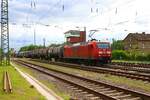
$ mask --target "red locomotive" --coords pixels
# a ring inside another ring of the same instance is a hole
[[[73,60],[71,61],[80,63],[83,62],[87,64],[95,64],[93,65],[100,63],[106,63],[111,62],[111,51],[110,44],[109,42],[105,42],[89,41],[91,42],[87,42],[75,44],[71,46],[64,46],[64,59]]]

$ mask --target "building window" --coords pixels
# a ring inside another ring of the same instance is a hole
[[[130,48],[132,46],[130,43]]]
[[[145,48],[144,43],[142,45],[143,48]]]
[[[70,41],[70,38],[68,38],[67,41]]]

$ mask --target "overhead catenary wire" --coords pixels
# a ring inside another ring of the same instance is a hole
[[[123,2],[120,4],[118,4],[112,7],[106,7],[108,8],[105,7],[106,10],[105,11],[102,6],[101,8],[102,5],[99,6],[98,4],[102,4],[96,1],[98,0],[91,0],[91,5],[92,5],[94,6],[90,8],[94,9],[92,8],[95,7],[96,7],[97,10],[97,8],[101,9],[99,8],[103,9],[103,13],[102,11],[101,14],[101,15],[112,11],[115,10],[115,12],[113,13],[118,14],[118,9],[120,9],[120,7],[126,6],[130,4],[135,2],[136,1],[138,0],[128,0],[124,2]],[[96,10],[96,12],[97,12],[97,11]],[[96,17],[96,16],[95,15],[95,17]]]
[[[113,12],[116,16],[120,13],[118,12],[121,12],[120,8],[121,7],[116,6],[111,7],[113,8]],[[100,14],[104,14],[108,12],[106,12],[107,8],[106,10],[104,9],[100,9],[98,5],[96,6],[98,6],[96,10],[96,12],[100,12],[101,11],[103,12]],[[32,7],[30,8],[35,8],[33,9],[37,8],[37,2],[34,1],[36,0],[32,0]],[[66,5],[64,4],[61,3],[63,2],[59,2],[59,5],[62,5],[62,11],[65,11],[66,9]],[[116,24],[119,23],[119,25],[124,24],[122,23],[117,22]],[[91,0],[96,2],[95,3],[95,4],[99,4],[95,1],[97,0]],[[137,17],[137,14],[138,10],[135,14]],[[48,14],[46,10],[45,14]],[[41,18],[43,18],[47,17],[45,16],[43,17]],[[124,21],[119,21],[122,22]],[[63,0],[59,0],[61,1]],[[53,6],[53,4],[51,5]],[[120,6],[120,4],[118,5]],[[125,3],[124,5],[126,5]],[[51,8],[51,6],[49,7]],[[55,8],[52,9],[53,10]],[[30,19],[29,17],[28,21],[29,19]],[[57,6],[56,5],[56,7],[57,7]],[[89,10],[90,10],[90,9],[89,8]],[[94,10],[95,12],[95,9]],[[97,10],[98,8],[98,11]],[[102,11],[102,10],[103,10],[104,11]],[[41,21],[41,20],[40,19],[40,21]],[[29,21],[29,22],[30,22],[31,21]],[[40,23],[40,22],[39,21],[39,23]],[[46,25],[46,24],[45,23],[45,25]]]
[[[49,8],[46,12],[47,12],[54,9],[54,8],[58,6],[58,5],[62,5],[62,10],[64,13],[65,7],[63,0],[60,0],[51,6]],[[124,5],[132,3],[134,0],[132,2],[128,1],[124,2],[121,4],[117,5],[117,7],[115,7],[111,8],[111,10],[115,9],[115,13],[117,16],[119,7],[123,5],[124,3]],[[38,19],[39,19],[39,24],[41,20],[41,19],[45,19],[47,14],[48,13],[45,13],[41,15]],[[91,0],[91,2],[95,5],[99,4],[98,3],[97,0]],[[101,9],[101,15],[107,12],[107,11]],[[97,12],[95,13],[99,13],[99,7],[97,7],[95,11]],[[92,6],[91,8],[91,12],[94,12]],[[33,1],[35,0],[31,0]],[[63,4],[61,4],[61,3],[62,3]],[[95,17],[96,17],[96,16],[95,15]]]
[[[101,12],[101,16],[103,16],[105,14],[110,12],[112,13],[113,12],[113,10],[116,12],[114,13],[116,16],[113,17],[117,17],[118,16],[118,9],[122,8],[123,6],[128,6],[134,3],[135,1],[137,1],[137,0],[132,0],[133,1],[129,0],[124,2],[120,4],[120,3],[116,5],[115,3],[115,6],[112,7],[111,8],[107,8],[108,10],[105,10],[103,9],[103,12]],[[127,19],[123,21],[123,20],[119,22],[116,23],[111,23],[112,18],[109,17],[109,23],[108,23],[108,26],[112,26],[112,25],[121,25],[124,24],[130,21],[131,22],[129,19]],[[137,16],[138,13],[138,11],[135,12],[135,16]],[[93,18],[100,15],[90,16],[93,17]],[[95,5],[99,3],[95,3]],[[119,10],[121,12],[121,10]],[[110,13],[109,16],[110,16]],[[94,4],[94,3],[93,3]],[[134,20],[134,19],[133,19]],[[136,19],[135,20],[136,20]],[[132,21],[133,22],[133,21]],[[136,22],[136,21],[135,22]]]
[[[38,20],[41,20],[45,18],[47,14],[47,12],[49,12],[53,10],[56,6],[60,5],[62,0],[58,0],[55,4],[52,5],[51,3],[51,5],[44,14],[40,16]],[[65,9],[65,5],[63,3],[62,8],[63,12]]]
[[[31,8],[37,9],[36,8],[36,4],[35,0],[32,0],[31,3]]]

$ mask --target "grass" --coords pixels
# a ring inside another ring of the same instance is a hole
[[[57,88],[55,84],[48,82],[48,80],[42,80],[41,82],[54,91],[54,92],[65,100],[70,100],[70,98],[69,94],[67,94],[60,92]]]
[[[15,67],[9,66],[0,66],[0,88],[1,86],[0,91],[0,99],[3,100],[45,100],[45,98],[34,88],[30,88],[30,84],[13,68]],[[7,93],[3,92],[3,72],[6,71],[8,72],[11,79],[12,86],[13,88],[13,92],[11,93]]]
[[[100,80],[104,80],[119,84],[128,86],[128,87],[132,88],[136,88],[141,89],[147,92],[150,92],[150,83],[146,83],[143,81],[139,80],[135,80],[123,77],[113,75],[107,74],[103,74],[92,72],[82,70],[78,69],[69,68],[60,66],[47,64],[33,61],[28,61],[35,64],[43,65],[45,67],[52,69],[57,69],[57,70],[73,74],[81,75],[89,78],[92,78]]]
[[[136,88],[144,90],[148,92],[150,92],[150,83],[144,83],[143,81],[137,80],[130,80],[124,77],[118,77],[110,75],[109,74],[106,78],[106,79],[111,81],[115,83],[125,84],[126,85],[130,87]]]
[[[112,62],[122,62],[135,63],[139,63],[150,64],[150,61],[133,61],[121,60],[112,60]]]
[[[23,67],[14,63],[12,64],[16,65],[20,70],[21,68],[21,71],[26,72],[37,79],[38,80],[44,84],[49,88],[53,90],[54,92],[65,100],[70,100],[70,96],[68,94],[60,92],[57,88],[55,84],[50,82],[49,81],[49,80],[38,79],[37,75],[38,77],[37,73],[34,73],[33,70],[31,70],[25,67]]]

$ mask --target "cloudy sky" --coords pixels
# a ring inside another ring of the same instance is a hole
[[[93,37],[94,38],[105,41],[106,40],[111,41],[113,38],[118,39],[122,39],[126,37],[129,32],[142,32],[144,31],[150,33],[150,0],[9,0],[9,19],[10,25],[9,23],[10,29],[10,47],[18,48],[24,45],[33,44],[34,42],[34,33],[36,33],[36,44],[43,44],[43,38],[47,39],[46,40],[46,44],[48,45],[52,43],[61,43],[65,41],[64,35],[63,33],[68,30],[73,29],[83,30],[83,27],[86,27],[87,31],[87,41],[88,39],[89,30],[93,30],[95,29],[100,30],[94,34]]]

